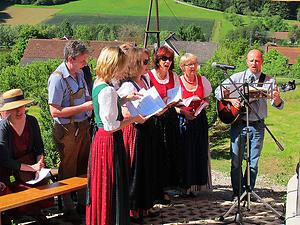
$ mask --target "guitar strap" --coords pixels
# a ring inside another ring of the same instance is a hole
[[[262,87],[265,80],[266,75],[263,73],[262,72],[259,78],[258,85],[257,84],[258,87]]]
[[[262,87],[265,80],[266,76],[264,73],[260,73],[262,74],[260,75],[257,87]],[[244,71],[243,78],[243,82],[245,82],[245,79],[246,71]]]

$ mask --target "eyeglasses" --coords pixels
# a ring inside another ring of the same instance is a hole
[[[143,65],[148,65],[149,63],[149,59],[146,59],[143,61]]]
[[[184,66],[191,67],[196,67],[197,63],[191,63],[187,64],[184,64]]]
[[[173,61],[173,58],[172,57],[162,56],[159,58],[163,61],[168,61],[166,60]]]

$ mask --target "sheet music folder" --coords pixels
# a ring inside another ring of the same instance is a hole
[[[273,83],[249,83],[249,97],[252,101],[252,99],[267,98],[273,98]],[[220,85],[221,97],[221,99],[236,99],[240,97],[240,95],[238,91],[239,89],[242,94],[244,94],[244,84],[246,83],[235,83],[236,87],[233,84],[229,83],[225,83]],[[237,91],[236,86],[238,89]]]

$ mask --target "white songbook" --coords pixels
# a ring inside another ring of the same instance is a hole
[[[133,117],[139,115],[141,115],[147,118],[151,117],[151,116],[156,114],[161,111],[166,107],[171,104],[178,103],[181,99],[181,88],[178,86],[167,91],[167,105],[160,96],[155,87],[154,86],[147,90],[143,89],[142,88],[139,92],[144,96],[134,101],[130,101],[126,103],[128,110]]]

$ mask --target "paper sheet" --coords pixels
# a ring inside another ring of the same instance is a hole
[[[194,116],[196,116],[201,113],[201,111],[209,105],[205,100],[197,109],[194,114]]]
[[[28,184],[35,184],[39,182],[45,178],[47,176],[51,169],[42,168],[39,172],[37,177],[35,179],[25,182]]]
[[[175,103],[180,101],[182,97],[182,92],[180,86],[177,86],[173,88],[168,90],[167,93],[168,98],[167,101],[167,105],[172,104],[170,103]]]
[[[144,95],[141,99],[125,103],[131,115],[132,116],[136,116],[140,114],[141,115],[146,117],[147,118],[153,115],[154,115],[163,109],[166,105],[161,98],[158,93],[154,86],[148,90],[142,89],[138,92]]]
[[[196,101],[201,99],[197,96],[192,96],[190,97],[185,99],[181,99],[183,100],[178,104],[181,105],[188,107],[191,103],[192,101]]]

